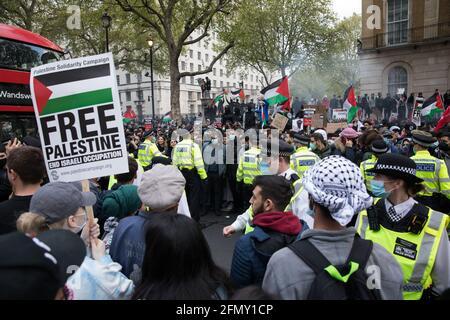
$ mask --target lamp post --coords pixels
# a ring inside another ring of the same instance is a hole
[[[104,52],[109,52],[109,37],[108,32],[111,25],[111,22],[112,18],[107,14],[109,13],[105,12],[104,13],[101,18],[103,27],[105,28],[106,36],[106,45],[105,47],[106,51]]]
[[[148,44],[150,48],[150,69],[151,87],[151,91],[152,107],[152,111],[153,119],[155,119],[155,112],[154,93],[153,72],[153,46],[154,44],[152,40],[148,40]]]

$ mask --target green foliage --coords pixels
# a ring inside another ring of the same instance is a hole
[[[329,0],[242,0],[239,6],[239,10],[235,11],[227,28],[222,28],[221,37],[226,41],[235,39],[235,46],[231,51],[229,57],[229,66],[233,68],[240,66],[250,66],[262,73],[266,77],[275,71],[279,71],[283,74],[288,72],[292,74],[298,68],[300,63],[304,64],[312,61],[314,57],[328,51],[332,38],[331,29],[334,19]]]

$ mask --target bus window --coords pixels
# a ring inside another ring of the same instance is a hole
[[[32,68],[44,64],[60,60],[63,58],[61,53],[36,46],[5,39],[0,39],[0,68],[29,71]]]
[[[20,140],[27,136],[31,136],[38,137],[37,127],[34,115],[21,115],[19,118],[17,115],[5,114],[0,114],[0,141],[4,142],[16,137]]]

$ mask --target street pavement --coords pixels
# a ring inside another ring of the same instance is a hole
[[[236,233],[230,238],[225,238],[223,235],[223,228],[235,221],[236,215],[225,212],[220,216],[217,216],[213,213],[209,213],[208,215],[201,217],[200,222],[206,226],[202,231],[206,238],[210,247],[213,259],[215,263],[229,274],[230,270],[234,247],[236,242],[242,234],[242,232]]]

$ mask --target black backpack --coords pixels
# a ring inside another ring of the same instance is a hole
[[[289,245],[289,248],[307,264],[315,273],[316,277],[312,284],[310,291],[307,300],[381,300],[381,296],[379,290],[375,289],[369,289],[367,285],[367,276],[365,272],[366,265],[372,251],[373,245],[372,241],[364,240],[357,236],[355,237],[351,251],[345,265],[333,266],[312,243],[307,240],[302,240]]]

